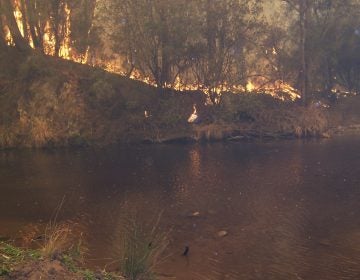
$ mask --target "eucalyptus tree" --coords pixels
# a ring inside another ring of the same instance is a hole
[[[298,69],[298,80],[297,85],[301,91],[304,104],[310,92],[325,91],[329,91],[342,79],[339,79],[336,65],[344,65],[338,62],[343,56],[343,50],[350,48],[351,43],[356,29],[360,24],[359,20],[360,2],[357,0],[283,0],[288,6],[289,15],[296,15],[291,30],[287,36],[291,38],[293,42],[294,50],[292,59],[294,67]],[[355,51],[351,54],[355,59],[356,53]],[[341,67],[337,69],[345,69]]]
[[[217,89],[225,84],[238,84],[243,82],[247,79],[246,75],[247,69],[246,57],[254,44],[255,46],[258,39],[257,33],[260,27],[259,23],[261,8],[261,1],[243,0],[203,0],[199,2],[202,13],[199,15],[202,20],[198,43],[198,51],[193,61],[193,71],[198,81],[210,90],[210,95],[211,99],[214,103],[217,96]]]
[[[113,50],[124,57],[124,68],[130,76],[134,69],[141,72],[142,75],[151,77],[160,88],[174,83],[175,78],[185,71],[189,63],[189,58],[188,54],[191,48],[192,42],[196,40],[195,35],[197,16],[197,1],[193,0],[163,1],[159,0],[110,0],[106,6],[107,10],[111,15],[111,26],[108,30],[113,41]]]

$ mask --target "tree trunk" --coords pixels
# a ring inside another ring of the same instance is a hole
[[[18,26],[13,12],[13,8],[10,0],[0,0],[1,8],[2,6],[3,10],[6,20],[6,22],[8,26],[15,45],[18,50],[23,51],[30,51],[30,47],[28,43],[24,38],[21,33]]]
[[[308,0],[300,0],[300,12],[299,10],[300,18],[300,36],[301,58],[301,64],[300,87],[303,105],[306,105],[307,101],[308,89],[308,72],[307,49],[307,36],[308,18],[307,13],[308,15]]]
[[[39,49],[40,47],[40,43],[36,34],[35,27],[32,25],[30,25],[30,32],[31,36],[34,46],[35,49]]]
[[[3,49],[7,46],[7,44],[4,38],[4,36],[3,32],[0,32],[0,48]],[[1,25],[0,28],[2,28]]]
[[[0,49],[4,49],[7,45],[4,39],[1,37],[0,40]]]
[[[4,48],[8,45],[7,44],[5,40],[5,35],[4,31],[3,27],[4,28],[2,23],[1,14],[0,15],[0,48]],[[1,10],[1,6],[0,4],[0,8]]]
[[[206,31],[207,51],[208,69],[207,74],[206,72],[207,77],[205,77],[205,85],[211,87],[215,85],[213,85],[214,81],[214,77],[213,76],[215,71],[216,65],[216,39],[217,27],[216,18],[214,14],[214,5],[213,0],[208,0],[206,4]]]
[[[216,77],[215,79],[216,71],[216,65],[217,65],[216,61],[217,57],[216,50],[217,23],[217,19],[215,13],[215,9],[213,0],[207,0],[206,5],[206,32],[207,54],[207,69],[203,72],[205,73],[204,82],[205,86],[209,88],[209,95],[210,99],[215,106],[216,102],[216,97],[217,95],[215,90],[216,84]]]
[[[163,36],[161,44],[161,65],[160,82],[162,87],[165,87],[166,84],[169,83],[171,74],[171,70],[170,57],[169,52],[167,46],[168,42],[168,38],[167,34],[163,34]]]
[[[54,3],[52,7],[52,11],[54,16],[53,23],[53,31],[55,39],[55,56],[60,56],[61,40],[60,30],[63,30],[60,25],[61,25],[61,19],[60,21],[61,15],[60,13],[65,13],[65,11],[63,11],[63,3],[59,1],[58,1]]]
[[[38,49],[44,52],[43,40],[42,37],[43,35],[38,25],[36,17],[37,11],[35,6],[28,0],[25,0],[28,13],[28,21],[30,32],[30,33],[34,46],[35,49]]]
[[[171,73],[171,69],[170,56],[168,45],[169,45],[169,32],[167,24],[167,11],[161,7],[160,8],[159,12],[161,21],[163,25],[163,27],[159,36],[161,43],[160,42],[161,61],[160,68],[161,66],[160,81],[161,87],[165,87],[170,80]]]
[[[27,17],[27,9],[24,0],[21,0],[21,5],[22,21],[24,34],[24,38],[27,40],[29,40],[28,24],[26,23],[28,22]]]
[[[55,51],[54,55],[58,57],[59,57],[60,54],[61,42],[59,34],[59,24],[58,15],[56,15],[54,24],[53,29],[55,40]]]

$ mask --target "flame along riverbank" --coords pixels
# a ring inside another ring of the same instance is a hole
[[[223,92],[231,92],[236,94],[247,93],[263,93],[268,94],[275,98],[282,100],[282,101],[289,100],[295,101],[301,97],[300,92],[289,84],[282,80],[278,80],[268,83],[260,80],[262,78],[253,79],[249,79],[246,84],[234,84],[230,85],[226,83],[210,88],[202,84],[196,83],[185,83],[178,76],[173,83],[165,84],[165,88],[172,89],[179,91],[194,91],[196,90],[204,92],[208,97],[213,93],[220,97]],[[86,50],[84,54],[78,54],[71,46],[71,18],[71,10],[67,3],[62,6],[65,16],[64,24],[62,28],[63,37],[60,43],[58,56],[61,58],[83,64],[94,66],[89,63],[89,46]],[[157,88],[157,84],[149,77],[143,75],[138,71],[135,68],[130,75],[126,74],[115,62],[102,62],[101,67],[106,71],[128,77],[131,79],[141,81]],[[56,37],[49,21],[47,21],[44,28],[43,41],[45,54],[55,56],[56,54]],[[29,26],[24,19],[22,13],[21,4],[26,2],[14,1],[14,15],[21,33],[25,38],[25,34],[30,34]],[[5,24],[4,29],[5,38],[9,46],[13,44],[13,40],[9,29]],[[27,39],[29,42],[30,46],[34,48],[34,44],[30,35]],[[276,55],[276,50],[271,51]]]

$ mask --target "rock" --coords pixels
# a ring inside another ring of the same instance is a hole
[[[193,213],[188,216],[190,217],[196,217],[200,216],[200,212],[196,211],[197,212],[193,212]]]
[[[224,237],[228,235],[228,232],[224,230],[220,231],[217,233],[218,238],[219,237]]]
[[[331,241],[327,239],[323,239],[319,241],[319,244],[323,246],[327,246],[325,247],[331,246]]]

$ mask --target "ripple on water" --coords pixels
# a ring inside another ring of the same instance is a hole
[[[90,249],[89,256],[90,264],[102,266],[119,258],[124,234],[124,220],[135,219],[142,225],[150,224],[159,213],[163,212],[159,227],[163,231],[170,231],[170,244],[165,254],[170,256],[158,265],[157,270],[164,279],[202,280],[241,279],[272,279],[276,280],[303,279],[317,280],[360,279],[360,230],[359,226],[360,192],[360,143],[359,139],[334,139],[323,142],[282,142],[250,144],[220,144],[210,145],[125,147],[109,150],[70,152],[48,152],[44,151],[24,152],[0,152],[0,236],[17,235],[19,230],[32,223],[47,221],[62,198],[66,197],[64,208],[59,215],[60,220],[74,220],[80,225]],[[181,256],[186,245],[191,249],[187,257]],[[216,233],[225,230],[227,235],[221,237]]]

